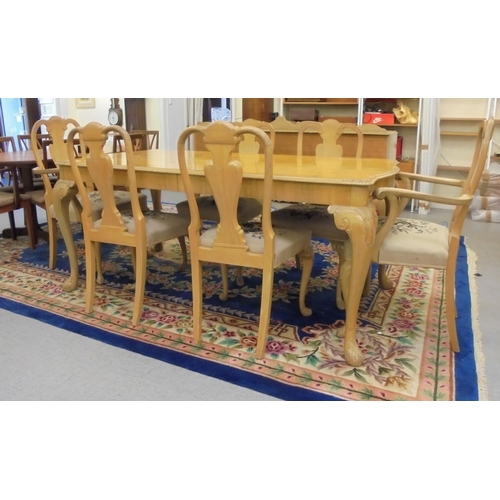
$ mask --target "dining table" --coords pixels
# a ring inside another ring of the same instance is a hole
[[[396,160],[380,158],[332,158],[312,156],[273,155],[273,192],[272,199],[289,202],[301,202],[328,205],[336,226],[347,233],[352,245],[352,258],[346,280],[348,284],[345,300],[345,324],[337,334],[344,337],[344,353],[346,361],[352,366],[360,366],[363,362],[363,355],[356,341],[356,327],[359,306],[367,274],[371,264],[371,258],[378,220],[372,201],[372,193],[376,188],[393,186],[399,170]],[[159,149],[138,151],[133,154],[137,184],[139,188],[184,192],[178,161],[177,151]],[[75,290],[78,285],[78,261],[69,219],[69,204],[77,193],[77,189],[69,162],[58,163],[60,178],[54,188],[54,207],[67,248],[70,264],[70,276],[63,285],[65,291]],[[259,199],[264,179],[264,165],[263,154],[241,155],[235,154],[232,159],[241,161],[243,169],[243,178],[240,195]],[[189,173],[196,192],[200,194],[210,193],[210,188],[204,174],[204,168],[211,155],[206,151],[187,151],[186,156]],[[128,186],[127,166],[125,153],[109,153],[113,163],[113,182],[117,185]],[[78,168],[86,168],[84,160],[77,160]]]
[[[16,151],[0,152],[0,167],[6,167],[9,169],[17,169],[18,173],[18,180],[23,188],[23,192],[29,192],[35,189],[34,183],[33,170],[37,165],[35,156],[32,150],[25,150],[21,151]],[[33,213],[36,230],[36,237],[48,241],[48,235],[45,231],[41,229],[37,221],[36,207],[33,204]],[[3,238],[12,238],[12,230],[8,228],[2,231]],[[26,235],[27,228],[20,228],[15,231],[20,235]],[[47,159],[51,162],[51,158]]]

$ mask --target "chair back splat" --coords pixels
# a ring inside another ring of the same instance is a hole
[[[263,357],[266,349],[271,306],[274,268],[299,252],[304,262],[299,297],[299,305],[302,314],[308,316],[312,311],[305,306],[305,295],[312,266],[311,230],[300,231],[284,229],[274,230],[271,223],[271,200],[273,180],[273,147],[270,139],[265,132],[255,127],[247,126],[238,127],[226,122],[215,122],[209,125],[189,127],[179,136],[178,147],[179,165],[188,200],[191,222],[189,227],[193,288],[193,326],[195,342],[202,340],[202,262],[220,263],[222,267],[223,291],[221,299],[226,301],[228,294],[227,265],[251,267],[261,269],[263,278],[260,319],[256,353],[259,358]],[[237,215],[245,165],[245,156],[240,154],[240,161],[233,160],[233,154],[237,154],[238,146],[245,134],[253,134],[264,146],[264,180],[260,198],[262,202],[261,223],[243,224]],[[200,132],[212,159],[205,164],[204,172],[217,207],[219,219],[217,226],[204,231],[196,194],[192,185],[186,155],[185,143],[191,135]]]

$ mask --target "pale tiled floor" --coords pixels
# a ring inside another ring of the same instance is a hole
[[[3,326],[0,333],[0,400],[273,400],[271,397],[114,347],[26,318],[22,318],[0,308],[0,321]],[[481,329],[489,400],[500,400],[500,337],[497,333],[497,326],[495,312],[498,308],[498,285],[500,278],[500,224],[475,222],[468,218],[464,230],[468,245],[477,255],[477,281],[480,329]],[[448,221],[449,211],[434,209],[428,218],[437,222]],[[3,214],[0,218],[0,230],[8,226],[8,219]],[[169,201],[178,201],[169,197],[169,192],[163,198]],[[411,217],[420,217],[414,212]]]

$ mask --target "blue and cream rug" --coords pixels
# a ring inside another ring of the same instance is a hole
[[[165,243],[163,252],[150,257],[148,278],[142,323],[134,328],[130,323],[134,297],[134,282],[129,250],[103,244],[103,259],[106,284],[97,287],[94,312],[85,314],[85,277],[83,238],[80,232],[76,237],[80,262],[80,288],[72,293],[63,292],[62,284],[69,274],[64,242],[59,240],[58,268],[52,271],[47,268],[48,248],[42,241],[33,252],[29,249],[25,238],[13,241],[0,238],[0,307],[23,314],[79,334],[286,400],[476,400],[485,398],[481,388],[483,371],[471,297],[472,276],[466,245],[461,244],[457,276],[457,308],[460,312],[458,327],[461,352],[455,356],[450,350],[446,321],[442,272],[416,268],[390,267],[389,275],[396,285],[394,290],[380,291],[374,275],[369,295],[362,302],[359,313],[358,340],[366,361],[359,369],[346,365],[343,355],[343,340],[336,337],[336,331],[343,323],[344,314],[335,307],[335,291],[337,279],[337,258],[325,240],[314,240],[315,260],[306,302],[313,310],[313,315],[305,319],[298,311],[299,272],[293,259],[275,271],[271,326],[266,355],[262,361],[255,358],[255,350],[260,302],[261,271],[245,268],[243,272],[245,284],[238,287],[232,269],[229,299],[224,303],[217,298],[221,290],[219,265],[204,265],[204,332],[202,345],[193,344],[191,336],[191,287],[190,270],[179,273],[175,271],[182,255],[176,242]]]

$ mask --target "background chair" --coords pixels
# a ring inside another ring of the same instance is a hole
[[[134,150],[142,150],[159,149],[159,130],[131,130],[130,135],[134,146]]]
[[[12,152],[16,151],[16,149],[14,137],[10,136],[4,136],[0,138],[0,152],[7,152],[11,151]],[[0,186],[4,187],[10,186],[12,181],[12,173],[10,169],[6,167],[0,167]],[[7,184],[4,186],[4,181]]]
[[[32,149],[31,144],[31,134],[22,134],[17,136],[18,142],[18,146],[20,151],[27,151]],[[42,141],[50,139],[50,134],[36,134],[36,143],[38,149],[42,149]]]
[[[32,129],[32,137],[31,144],[36,144],[37,132],[41,126],[45,125],[50,139],[42,141],[42,151],[36,146],[33,150],[37,166],[33,171],[42,177],[44,188],[43,192],[38,190],[28,193],[34,205],[46,211],[48,231],[49,255],[49,268],[54,269],[56,265],[57,251],[57,220],[53,205],[53,175],[59,172],[58,168],[49,168],[49,157],[56,166],[58,162],[69,161],[66,140],[67,133],[73,128],[80,126],[75,119],[64,119],[57,116],[53,116],[48,119],[37,120]],[[100,218],[104,206],[99,194],[89,182],[87,189],[92,192],[90,196],[92,216],[96,219]],[[131,204],[130,194],[126,191],[114,191],[115,204],[123,209],[130,208]],[[81,205],[78,199],[70,206],[70,221],[80,222]],[[146,195],[140,195],[139,200],[143,209],[147,208]],[[72,142],[74,147],[73,156],[79,155],[79,149],[75,147],[77,140]],[[102,275],[98,280],[102,281]]]
[[[344,244],[348,237],[347,233],[337,228],[332,215],[328,211],[328,206],[324,205],[304,204],[293,204],[273,212],[271,216],[273,225],[277,227],[311,229],[313,238],[323,238],[329,240],[332,247],[339,255],[339,270],[344,260]],[[323,123],[307,122],[300,128],[298,135],[298,158],[302,153],[302,147],[303,133],[310,128],[316,128],[324,141],[316,147],[316,156],[321,158],[325,157],[334,158],[342,157],[343,147],[337,144],[338,138],[347,131],[354,132],[357,137],[356,158],[361,158],[363,149],[363,135],[361,131],[356,125],[349,123],[341,123],[334,120],[327,120]],[[336,304],[340,309],[344,309],[345,305],[341,293],[341,289],[337,286]],[[299,258],[296,266],[300,265]]]
[[[83,127],[78,127],[71,130],[68,136],[67,149],[73,175],[77,185],[83,209],[82,218],[86,255],[86,312],[90,313],[93,309],[96,275],[96,259],[100,252],[100,243],[107,243],[127,246],[131,248],[135,272],[135,293],[132,320],[133,326],[138,325],[141,319],[146,280],[147,248],[161,242],[174,238],[184,238],[188,231],[188,221],[176,214],[152,212],[141,208],[137,186],[132,142],[129,135],[123,128],[116,126],[103,126],[96,122],[92,122]],[[131,210],[117,207],[113,188],[109,181],[113,176],[113,165],[109,156],[105,154],[103,148],[110,133],[120,134],[124,139]],[[73,142],[77,134],[88,150],[86,158],[86,175],[83,176],[73,149]],[[103,205],[102,218],[96,219],[90,192],[87,187],[89,183],[96,188]]]
[[[16,241],[17,237],[14,221],[14,211],[22,208],[24,211],[24,215],[26,222],[30,244],[30,248],[34,250],[36,245],[35,228],[31,206],[31,199],[30,195],[19,193],[18,173],[16,167],[9,167],[12,181],[12,192],[0,191],[0,214],[8,213],[12,234],[12,239]]]
[[[262,294],[258,337],[256,351],[257,357],[262,358],[266,349],[272,299],[274,268],[299,252],[303,260],[303,268],[299,296],[299,304],[301,312],[306,317],[313,312],[305,306],[305,295],[312,267],[312,248],[310,243],[311,231],[282,229],[274,230],[271,224],[271,200],[273,177],[273,153],[270,138],[261,130],[254,127],[238,127],[226,122],[215,122],[205,127],[199,126],[190,127],[181,134],[178,141],[179,165],[188,200],[191,220],[189,228],[192,274],[193,300],[193,330],[195,342],[200,342],[202,334],[202,262],[221,263],[223,284],[222,300],[226,300],[228,295],[228,265],[252,267],[262,269]],[[250,228],[240,224],[238,210],[240,194],[237,188],[241,183],[243,173],[241,163],[231,160],[237,146],[244,134],[255,134],[264,145],[265,165],[265,177],[262,195],[262,216],[261,231],[248,231]],[[212,156],[212,161],[205,166],[205,176],[209,184],[217,206],[220,220],[217,226],[202,232],[202,221],[198,202],[191,184],[186,158],[186,142],[193,133],[201,133],[208,149]]]
[[[386,274],[386,265],[414,266],[445,270],[446,313],[452,351],[459,352],[459,343],[456,329],[455,282],[455,274],[458,251],[463,224],[485,168],[494,127],[494,118],[491,117],[480,125],[472,164],[466,179],[460,180],[406,173],[403,175],[414,181],[460,187],[461,195],[454,197],[437,196],[408,189],[394,188],[378,188],[373,195],[378,199],[387,199],[389,210],[386,221],[376,235],[372,260],[378,264],[379,281],[382,288],[393,287]],[[401,203],[412,199],[454,206],[448,226],[425,221],[399,217]],[[346,242],[346,265],[351,257],[351,249],[350,242]]]

